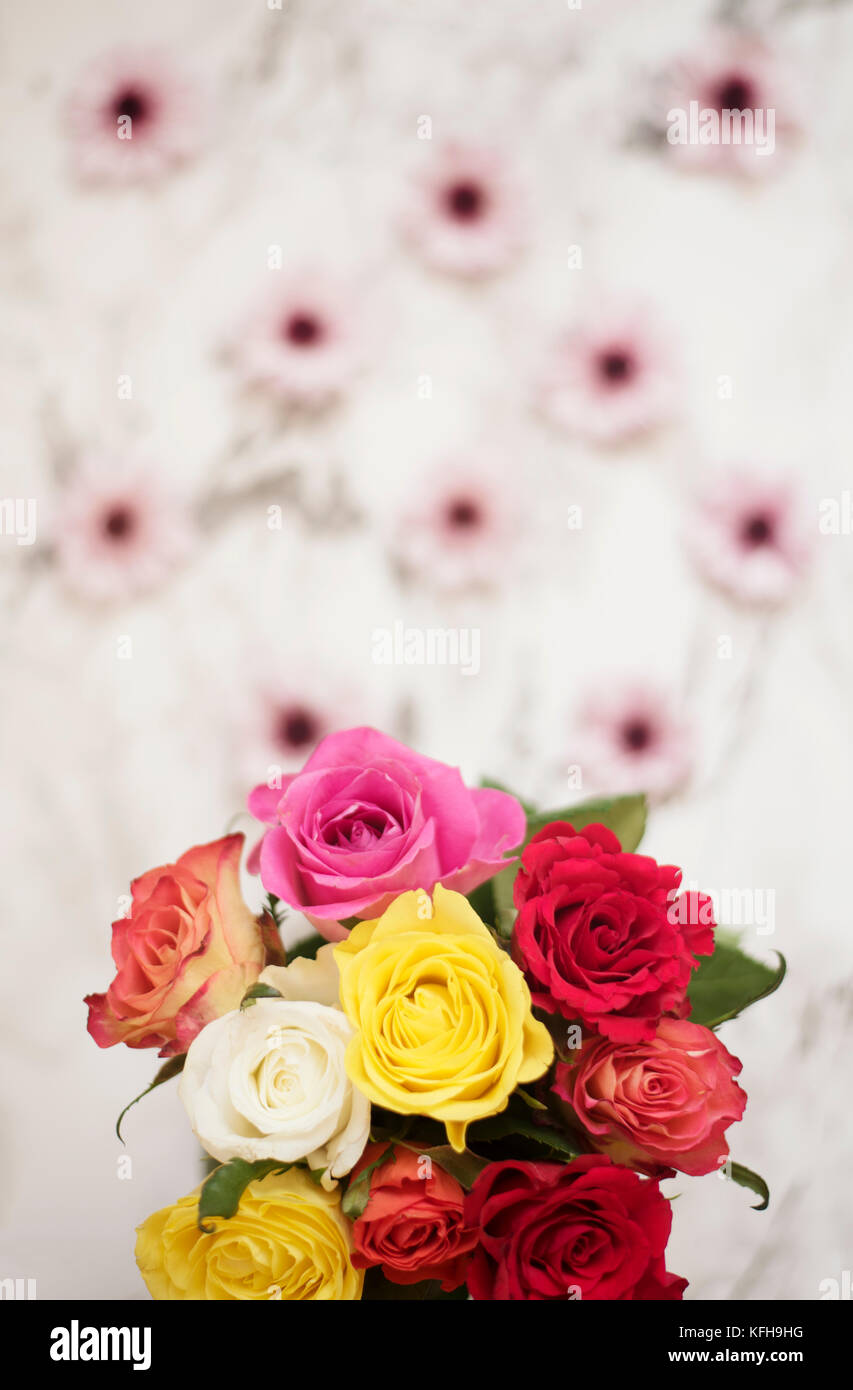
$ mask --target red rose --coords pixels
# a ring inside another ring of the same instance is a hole
[[[687,1281],[666,1271],[663,1257],[671,1225],[671,1211],[655,1180],[642,1177],[600,1155],[584,1155],[567,1164],[508,1161],[489,1165],[479,1176],[465,1202],[466,1221],[477,1229],[478,1245],[468,1270],[467,1285],[474,1300],[565,1300],[576,1296],[586,1300],[681,1300]]]
[[[714,949],[711,900],[701,894],[685,894],[676,900],[681,873],[676,867],[659,865],[650,857],[622,852],[618,838],[603,825],[590,825],[577,833],[570,824],[555,821],[538,832],[525,848],[513,891],[518,914],[513,933],[513,957],[525,973],[535,1006],[582,1022],[619,1042],[651,1039],[662,1014],[686,1015],[689,1011],[686,990],[691,973],[698,965],[695,954],[709,955]]]
[[[590,1037],[570,1064],[558,1064],[554,1091],[570,1105],[596,1146],[615,1160],[664,1176],[676,1169],[693,1176],[713,1171],[729,1153],[724,1131],[743,1114],[747,1097],[733,1078],[740,1073],[741,1064],[709,1029],[686,1021],[663,1018],[652,1041],[622,1044]]]
[[[454,1289],[464,1281],[466,1265],[476,1238],[464,1223],[464,1192],[460,1184],[425,1156],[397,1146],[393,1157],[376,1168],[370,1176],[370,1192],[365,1212],[354,1221],[352,1263],[357,1269],[379,1264],[390,1283],[405,1285],[439,1279],[445,1292]],[[388,1144],[369,1145],[351,1174],[353,1179],[388,1148]]]

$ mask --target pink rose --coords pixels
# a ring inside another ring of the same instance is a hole
[[[741,1119],[748,1098],[734,1079],[741,1071],[741,1062],[730,1054],[711,1030],[684,1020],[662,1018],[652,1041],[617,1043],[598,1037],[587,1039],[571,1064],[558,1064],[554,1092],[569,1104],[597,1147],[616,1162],[643,1169],[655,1176],[664,1176],[660,1169],[676,1169],[693,1176],[712,1172],[729,1154],[724,1132],[730,1124]]]
[[[240,892],[239,871],[244,835],[237,834],[189,850],[175,863],[150,870],[131,884],[132,903],[129,915],[113,923],[112,954],[118,973],[106,993],[88,995],[84,1002],[89,1006],[88,1031],[101,1048],[123,1042],[134,1048],[159,1047],[161,1057],[183,1053],[205,1024],[238,1006],[247,988],[256,980],[266,960],[263,927],[247,907]]]
[[[347,934],[342,918],[379,916],[399,893],[420,888],[431,893],[437,882],[464,895],[505,866],[504,853],[520,844],[525,832],[525,814],[515,797],[493,789],[467,789],[458,770],[422,755],[371,728],[357,728],[325,737],[298,774],[284,779],[281,789],[257,786],[248,799],[251,812],[271,827],[250,860],[250,868],[259,869],[264,887],[296,910],[302,911],[329,940],[342,940]]]

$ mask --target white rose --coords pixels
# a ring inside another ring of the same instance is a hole
[[[286,967],[269,967],[260,977],[285,997],[259,999],[242,1011],[232,1011],[204,1027],[189,1047],[178,1090],[193,1129],[204,1148],[219,1161],[274,1159],[283,1162],[306,1160],[311,1169],[324,1169],[323,1187],[330,1188],[356,1164],[369,1137],[370,1111],[369,1101],[351,1084],[345,1069],[346,1046],[355,1032],[340,1009],[330,1003],[337,999],[337,971],[330,947],[323,947],[316,962],[298,959]]]

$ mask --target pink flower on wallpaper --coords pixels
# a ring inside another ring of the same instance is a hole
[[[705,35],[696,51],[683,57],[670,73],[663,94],[668,146],[673,158],[687,166],[715,171],[727,170],[760,175],[771,172],[778,159],[778,146],[788,144],[798,125],[793,90],[779,58],[761,38],[741,32],[717,31]],[[732,116],[725,112],[744,114]]]
[[[691,558],[705,578],[735,598],[749,604],[774,605],[785,601],[800,583],[810,564],[814,530],[795,483],[786,477],[771,477],[762,472],[743,469],[725,472],[705,488],[690,511],[686,527],[686,542]]]
[[[295,680],[292,675],[288,681],[261,680],[247,691],[242,682],[240,688],[238,742],[239,763],[247,781],[256,781],[260,772],[272,777],[278,771],[286,775],[301,767],[318,742],[338,726],[345,723],[352,710],[337,692],[321,689],[316,677],[308,677],[303,681]]]
[[[263,387],[293,406],[320,407],[345,391],[361,366],[364,355],[364,338],[354,293],[328,273],[271,271],[269,284],[232,343],[233,358],[247,382]]]
[[[144,181],[160,175],[196,153],[204,131],[205,117],[199,87],[164,51],[152,49],[122,49],[105,54],[90,65],[82,75],[71,98],[68,120],[77,171],[86,179],[120,182]]]
[[[601,444],[616,444],[643,433],[667,421],[675,413],[678,384],[672,349],[645,307],[607,304],[587,313],[558,335],[552,346],[540,384],[540,403],[548,419],[569,433]]]
[[[185,502],[172,492],[145,461],[120,462],[111,457],[90,457],[77,469],[56,503],[53,534],[57,563],[68,587],[83,597],[98,600],[123,599],[156,586],[190,551],[195,531]]]
[[[403,573],[448,592],[493,586],[504,574],[518,536],[520,505],[508,483],[510,473],[502,456],[480,455],[448,460],[423,490],[419,499],[396,523],[392,552]]]
[[[439,271],[474,277],[491,274],[504,268],[516,255],[525,241],[526,219],[523,193],[508,163],[498,150],[450,143],[436,153],[414,179],[413,194],[401,218],[404,232],[428,264]]]
[[[620,685],[608,680],[599,691],[590,692],[581,706],[576,726],[576,751],[584,782],[600,794],[615,795],[644,791],[653,799],[661,799],[677,790],[687,779],[692,767],[692,740],[689,727],[666,691],[640,680],[624,680]]]

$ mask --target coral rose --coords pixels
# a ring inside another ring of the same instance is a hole
[[[175,862],[149,871],[131,883],[132,900],[129,915],[113,922],[112,953],[118,973],[106,993],[88,995],[84,1001],[89,1007],[88,1030],[98,1045],[106,1048],[122,1041],[133,1048],[159,1047],[161,1057],[183,1053],[205,1024],[236,1007],[264,966],[265,948],[262,928],[242,899],[239,882],[240,858],[244,837],[238,833],[188,851]]]
[[[568,1103],[596,1146],[616,1161],[666,1176],[674,1168],[690,1175],[701,1175],[716,1169],[729,1153],[724,1131],[742,1117],[747,1097],[734,1079],[741,1071],[741,1064],[708,1028],[682,1020],[663,1018],[652,1040],[635,1043],[615,1043],[603,1038],[589,1038],[571,1063],[558,1065],[554,1091]]]

